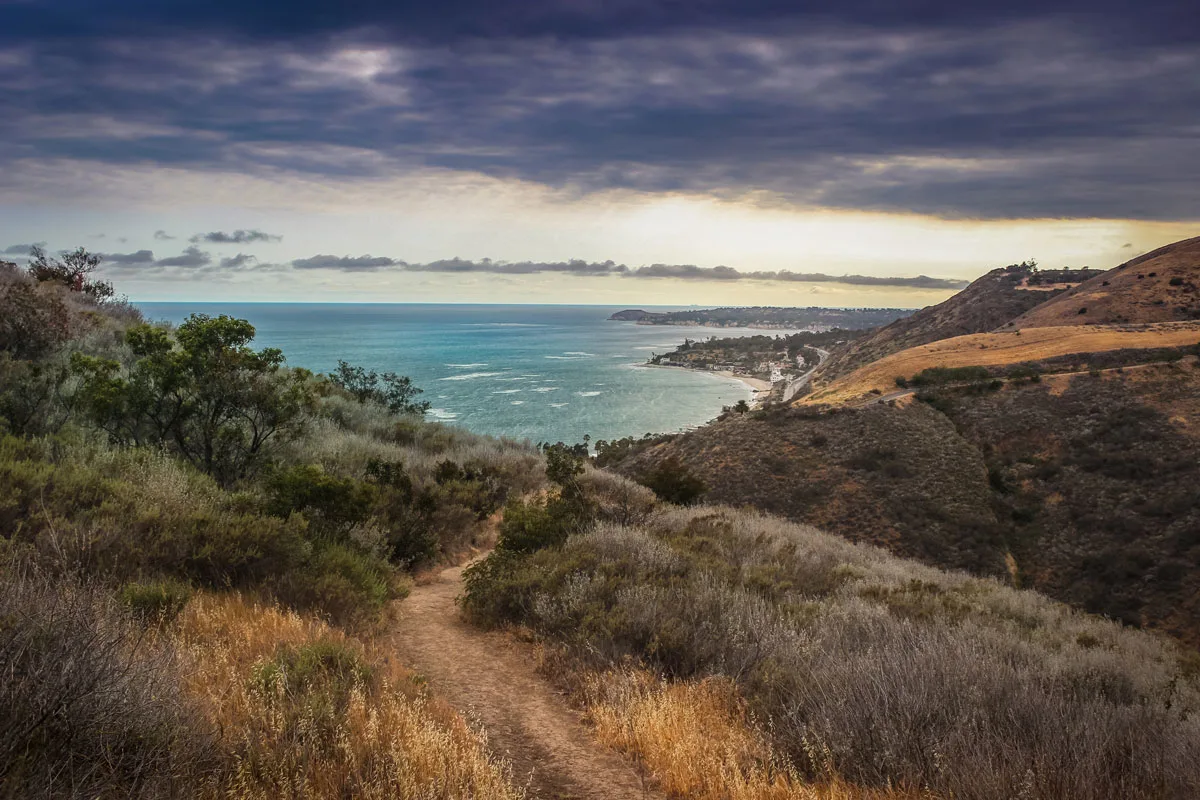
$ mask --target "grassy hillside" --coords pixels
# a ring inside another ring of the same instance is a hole
[[[81,250],[62,261],[44,260],[28,272],[0,263],[0,674],[0,797],[437,797],[519,797],[521,793],[479,734],[371,643],[393,600],[405,596],[412,568],[462,557],[491,542],[493,514],[510,495],[535,491],[544,484],[543,458],[527,444],[499,441],[424,422],[412,387],[404,379],[348,369],[329,377],[287,367],[279,351],[253,349],[253,327],[243,320],[194,316],[177,328],[152,326],[88,275],[95,262]]]
[[[1163,247],[1132,260],[1087,281],[1014,319],[1009,327],[1028,328],[1084,324],[1149,323],[1200,319],[1200,236]]]
[[[1079,325],[1043,328],[1024,328],[1001,333],[982,333],[945,339],[909,349],[878,359],[832,382],[799,400],[805,404],[831,404],[850,403],[869,399],[870,395],[891,392],[897,388],[896,378],[911,378],[926,369],[1008,365],[1040,361],[1075,354],[1101,353],[1119,350],[1145,350],[1192,345],[1200,341],[1200,322],[1179,322],[1137,326],[1113,325]]]
[[[899,351],[943,339],[994,330],[1066,289],[1066,279],[1079,280],[1089,276],[1090,272],[1039,272],[1031,265],[1021,264],[992,270],[946,301],[923,309],[856,340],[836,351],[814,376],[813,387],[819,388],[867,364]]]
[[[1138,625],[1157,627],[1200,646],[1200,613],[1194,576],[1200,573],[1200,505],[1196,431],[1200,429],[1200,368],[1192,357],[1174,363],[1014,381],[1003,386],[921,390],[918,402],[853,409],[774,409],[725,420],[648,447],[616,464],[615,469],[645,480],[665,463],[681,465],[707,488],[706,500],[756,507],[938,566],[968,569],[982,575],[1009,575],[1058,599]]]
[[[1196,658],[1166,640],[1080,614],[1031,592],[1018,592],[993,582],[921,566],[816,530],[743,510],[663,508],[631,524],[606,523],[542,548],[498,551],[471,571],[463,608],[480,625],[517,623],[530,627],[550,649],[545,667],[597,721],[601,734],[650,765],[684,797],[826,798],[935,796],[992,800],[1027,798],[1184,798],[1200,791],[1200,768],[1192,755],[1200,745],[1200,690]]]
[[[924,403],[900,409],[881,407],[826,413],[784,409],[728,418],[666,441],[614,466],[618,472],[633,477],[647,476],[661,463],[675,459],[705,484],[705,501],[755,508],[806,523],[854,541],[881,545],[896,553],[939,565],[1003,575],[1005,545],[991,505],[986,467],[977,450],[959,436],[951,422]]]

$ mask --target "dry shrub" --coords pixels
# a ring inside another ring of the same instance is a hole
[[[731,681],[719,678],[674,683],[653,679],[647,672],[637,671],[590,673],[581,682],[582,698],[600,741],[635,757],[648,768],[661,789],[672,796],[704,800],[845,800],[919,797],[916,793],[885,790],[864,790],[834,779],[806,784],[791,766],[752,725]]]
[[[94,587],[67,580],[54,581],[10,572],[0,577],[0,752],[0,797],[180,797],[202,787],[214,762],[215,750],[206,725],[188,704],[178,701],[178,667],[169,648],[153,641],[147,631],[124,614],[110,595]]]
[[[506,767],[489,756],[482,734],[471,729],[451,708],[423,694],[412,674],[325,623],[275,608],[255,604],[236,595],[199,595],[180,616],[176,642],[191,664],[185,688],[220,732],[225,761],[220,790],[211,796],[242,798],[520,798],[522,793],[512,787]]]
[[[564,645],[582,664],[601,670],[632,658],[676,681],[722,676],[735,682],[775,746],[810,780],[834,775],[863,788],[917,787],[962,800],[1182,798],[1200,796],[1200,769],[1193,755],[1200,746],[1200,688],[1191,659],[1170,641],[1077,612],[1042,596],[960,573],[944,572],[756,513],[710,508],[663,510],[641,527],[599,525],[590,533],[573,536],[559,549],[540,551],[520,559],[487,559],[468,583],[464,607],[473,619],[487,623],[519,622]]]

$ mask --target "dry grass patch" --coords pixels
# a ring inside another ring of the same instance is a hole
[[[230,798],[520,798],[524,794],[512,786],[506,767],[488,754],[485,739],[449,707],[423,693],[414,675],[325,623],[231,595],[203,595],[194,598],[179,618],[175,643],[189,666],[184,681],[185,694],[197,702],[218,732],[225,765],[220,781],[208,796]]]
[[[675,683],[658,680],[643,671],[591,673],[582,682],[582,695],[600,741],[636,758],[650,773],[661,789],[672,796],[700,800],[876,800],[927,797],[931,795],[900,791],[861,789],[834,778],[818,783],[806,783],[793,768],[750,723],[733,683],[720,678]]]

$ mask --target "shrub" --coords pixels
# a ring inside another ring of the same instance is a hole
[[[1171,278],[1168,282],[1170,286],[1180,286],[1184,284],[1184,280],[1181,276],[1176,276]]]
[[[950,383],[969,383],[990,380],[991,374],[986,367],[976,366],[966,366],[964,367],[933,367],[924,369],[908,380],[912,386],[922,387],[943,385]]]
[[[562,544],[570,534],[577,531],[586,521],[575,504],[558,497],[542,501],[531,501],[513,500],[505,508],[500,527],[496,550],[514,553],[527,553]]]
[[[178,616],[192,596],[192,589],[188,584],[175,580],[166,579],[152,582],[130,582],[122,586],[118,594],[122,604],[134,614],[144,620],[160,622],[171,622]]]
[[[703,480],[690,471],[675,455],[663,460],[639,477],[639,482],[653,490],[658,497],[664,501],[681,505],[690,505],[698,502],[701,496],[708,490]]]
[[[180,698],[178,669],[168,649],[150,643],[139,626],[133,625],[101,591],[71,582],[51,583],[42,578],[7,574],[0,583],[0,732],[0,784],[8,797],[168,797],[201,791],[214,755],[211,733],[189,704]]]
[[[274,516],[285,518],[295,512],[303,512],[314,525],[344,537],[352,526],[365,522],[378,495],[374,486],[346,478],[339,478],[328,474],[315,465],[299,465],[275,473],[266,482],[268,496],[267,511]]]
[[[286,572],[269,582],[281,600],[292,607],[317,611],[335,622],[350,626],[363,625],[375,620],[394,596],[392,572],[387,562],[347,545],[327,544],[318,547],[302,567]]]
[[[471,569],[463,601],[470,618],[485,624],[519,622],[564,645],[582,667],[613,668],[633,660],[672,680],[722,676],[733,682],[781,754],[808,779],[832,777],[871,787],[919,787],[936,795],[1001,800],[1019,785],[1027,797],[1048,800],[1077,795],[1102,800],[1188,796],[1200,782],[1200,769],[1188,753],[1200,745],[1200,686],[1189,676],[1171,644],[989,581],[934,570],[798,526],[753,514],[723,510],[674,509],[654,517],[648,528],[603,527],[527,556],[495,554]]]

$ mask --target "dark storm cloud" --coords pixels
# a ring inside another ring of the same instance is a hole
[[[193,243],[204,242],[218,244],[241,244],[259,242],[278,242],[282,240],[282,236],[269,234],[259,230],[245,230],[239,229],[229,233],[221,231],[197,234],[188,239]]]
[[[799,273],[788,271],[759,271],[743,272],[727,266],[703,267],[692,265],[655,264],[633,268],[612,261],[596,262],[573,260],[562,262],[507,262],[484,259],[474,261],[456,258],[424,263],[411,263],[386,257],[317,255],[310,258],[293,261],[292,266],[299,269],[325,269],[349,271],[362,271],[394,268],[408,272],[477,273],[508,275],[525,275],[541,273],[557,273],[588,277],[612,276],[643,279],[664,278],[704,281],[740,281],[744,280],[819,283],[831,282],[856,285],[921,288],[928,289],[961,289],[968,282],[919,276],[911,278],[852,275],[837,276],[820,273]]]
[[[39,1],[0,5],[0,167],[57,158],[228,171],[374,177],[424,167],[470,170],[579,190],[702,191],[730,197],[761,189],[792,205],[988,217],[1069,216],[1194,218],[1200,166],[1200,21],[1192,3],[1067,0],[997,2],[704,0],[683,4],[661,0],[409,3],[362,0],[333,7],[326,3],[147,2],[143,0]]]

